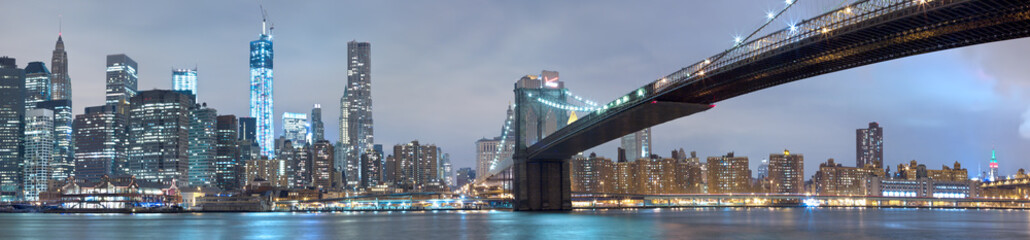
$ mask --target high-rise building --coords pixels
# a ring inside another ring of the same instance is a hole
[[[439,170],[438,176],[441,178],[446,186],[453,186],[455,182],[454,181],[454,174],[452,170],[452,166],[449,153],[443,153],[441,149],[437,151],[443,155],[438,159],[440,159],[438,168]]]
[[[833,159],[828,159],[828,161],[820,164],[819,169],[812,178],[816,193],[822,195],[862,196],[869,195],[867,184],[867,180],[871,177],[883,178],[886,174],[881,168],[877,168],[872,165],[867,165],[864,167],[845,167],[838,163],[835,163]]]
[[[37,103],[51,100],[51,74],[43,62],[30,62],[25,69],[25,89],[26,95],[24,104],[26,110],[36,108]]]
[[[262,33],[257,40],[250,42],[250,116],[256,119],[256,141],[261,149],[261,154],[270,158],[274,158],[274,112],[273,108],[274,104],[273,99],[273,48],[272,35],[266,27],[266,23],[263,19],[262,26]]]
[[[592,153],[588,157],[581,155],[573,156],[570,162],[570,173],[572,178],[571,185],[572,191],[594,193],[607,193],[608,188],[613,187],[613,183],[612,179],[616,177],[614,171],[614,162],[610,159],[596,156],[596,154]]]
[[[246,184],[247,188],[252,186],[257,187],[266,186],[280,188],[288,187],[288,175],[286,175],[286,165],[283,160],[277,159],[255,159],[246,161]]]
[[[322,120],[322,110],[320,104],[315,104],[311,111],[310,129],[311,129],[309,134],[310,136],[307,142],[312,143],[323,140],[325,140],[324,132],[325,133],[324,127],[324,123]]]
[[[393,179],[386,180],[404,189],[415,190],[420,190],[432,183],[440,183],[437,167],[439,154],[438,149],[434,144],[426,145],[420,144],[417,140],[406,144],[395,145],[393,156],[396,167],[391,167],[394,171],[392,174]]]
[[[308,136],[310,125],[308,122],[307,115],[303,113],[298,113],[284,112],[282,116],[283,126],[283,135],[287,140],[291,141],[294,147],[300,147],[308,144]]]
[[[510,132],[511,128],[510,125],[508,129],[502,127],[501,132],[501,136],[495,137],[491,139],[484,138],[476,141],[476,150],[477,154],[476,165],[477,177],[488,177],[492,172],[496,173],[501,171],[507,166],[511,166],[515,143],[514,138],[514,134]],[[514,117],[514,111],[510,105],[506,113],[506,121],[511,121]],[[507,137],[507,139],[502,138]]]
[[[24,157],[24,144],[23,146],[25,107],[25,71],[17,67],[15,58],[0,57],[0,201],[15,201],[21,193],[20,187],[22,183],[22,172],[21,164]]]
[[[51,71],[51,82],[52,90],[51,99],[56,100],[72,100],[72,94],[71,79],[68,72],[68,59],[61,33],[59,33],[59,37],[55,45],[52,57]]]
[[[54,148],[53,124],[54,116],[54,112],[48,109],[36,108],[27,111],[25,119],[25,158],[23,162],[24,172],[24,199],[27,201],[38,201],[40,193],[47,191],[48,182],[51,178],[51,170],[49,166]]]
[[[769,176],[769,160],[767,159],[763,159],[760,163],[757,169],[757,174],[756,179],[759,180],[766,180]]]
[[[731,152],[724,156],[718,157],[707,157],[708,180],[708,193],[739,193],[750,192],[751,172],[749,168],[748,157],[737,157]]]
[[[347,155],[344,156],[347,182],[352,185],[360,179],[360,159],[367,149],[371,149],[374,143],[373,132],[371,77],[371,50],[370,43],[365,42],[349,41],[348,46],[348,59],[347,86],[341,99],[340,140],[344,148],[343,152]]]
[[[292,161],[288,163],[289,167],[291,187],[298,188],[304,188],[310,186],[311,182],[311,177],[312,157],[311,146],[300,146],[293,153]]]
[[[216,128],[217,120],[217,109],[209,108],[205,104],[199,105],[195,105],[190,115],[190,120],[188,133],[189,137],[188,146],[188,160],[189,164],[188,177],[190,186],[212,186],[216,185],[217,139],[217,132]]]
[[[234,115],[224,115],[216,117],[215,132],[215,185],[222,190],[231,191],[237,191],[241,189],[241,182],[244,177],[244,173],[245,163],[241,159],[239,132],[240,127],[238,118]]]
[[[991,158],[989,164],[989,170],[987,178],[987,180],[992,182],[998,180],[1000,178],[996,153],[994,149],[992,149],[991,154]]]
[[[476,178],[476,170],[475,170],[471,168],[461,168],[457,170],[456,182],[456,186],[459,188],[473,182]]]
[[[311,173],[311,185],[318,189],[327,189],[333,187],[332,180],[332,176],[334,171],[332,167],[333,157],[334,152],[332,144],[327,141],[320,141],[313,144],[311,150],[312,152],[311,156],[312,160]]]
[[[856,167],[863,168],[865,165],[870,164],[877,168],[883,168],[883,129],[875,122],[871,122],[868,129],[856,129]]]
[[[651,128],[645,128],[645,129],[626,135],[621,138],[621,147],[625,149],[627,160],[632,161],[643,158],[650,158],[652,152],[651,149]]]
[[[54,143],[53,158],[49,165],[52,172],[50,177],[55,180],[63,180],[68,177],[73,175],[75,164],[74,158],[73,129],[72,125],[74,118],[72,111],[72,104],[71,100],[66,99],[64,100],[54,100],[44,101],[36,103],[36,108],[42,108],[51,110],[54,114]]]
[[[382,177],[382,160],[383,158],[381,154],[373,149],[366,149],[364,154],[361,155],[360,161],[359,182],[358,187],[363,188],[369,188],[380,184]]]
[[[150,90],[141,92],[130,100],[131,104],[129,115],[129,143],[128,156],[130,173],[138,179],[165,182],[172,180],[183,183],[187,183],[189,163],[188,148],[190,117],[194,105],[193,96],[170,90]]]
[[[256,142],[256,118],[250,117],[239,117],[239,138],[242,140],[248,140]]]
[[[103,106],[87,107],[84,114],[76,115],[73,125],[75,140],[75,178],[89,181],[98,181],[105,175],[113,177],[128,174],[126,150],[127,141],[126,124],[126,116],[127,108],[116,105],[101,105]]]
[[[791,154],[787,149],[781,154],[770,154],[768,166],[768,179],[770,182],[771,192],[776,193],[800,193],[804,192],[804,158],[802,154]]]
[[[196,98],[197,94],[197,68],[191,69],[172,69],[172,90],[186,92],[192,95]]]
[[[110,105],[120,103],[131,104],[131,99],[137,94],[138,72],[137,63],[125,54],[116,54],[112,55],[107,55],[106,86],[106,103]]]

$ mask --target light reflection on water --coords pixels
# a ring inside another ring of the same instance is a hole
[[[0,214],[0,239],[44,238],[55,239],[352,239],[640,239],[904,239],[1030,239],[1030,211],[844,208],[684,208],[675,209],[580,210],[566,213],[530,213],[499,211],[360,212],[312,213],[195,213],[173,214]]]

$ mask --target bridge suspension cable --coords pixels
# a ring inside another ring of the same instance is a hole
[[[507,144],[505,143],[507,142],[509,133],[512,131],[511,127],[512,121],[513,123],[514,114],[509,114],[502,129],[502,133],[500,141],[495,150],[494,158],[491,162],[489,169],[490,172],[496,169],[499,163],[500,157],[501,154]],[[490,173],[479,173],[485,176]],[[515,104],[511,104],[511,108],[515,108]]]

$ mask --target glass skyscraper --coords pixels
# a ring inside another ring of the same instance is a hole
[[[201,106],[196,106],[192,111],[189,129],[188,158],[189,164],[188,177],[190,186],[213,186],[216,182],[216,124],[217,112],[214,108],[209,108],[205,105]]]
[[[274,158],[274,152],[273,85],[273,46],[272,37],[263,20],[262,27],[262,33],[257,41],[250,41],[250,116],[256,119],[256,141],[260,147],[262,155]]]
[[[74,119],[71,100],[51,100],[36,103],[36,108],[47,109],[53,111],[53,130],[54,143],[53,158],[49,165],[52,172],[51,179],[58,180],[62,180],[73,175],[75,164],[74,160],[73,131],[73,121]]]
[[[24,153],[23,137],[24,133],[25,99],[25,71],[17,67],[15,58],[0,57],[0,201],[18,201],[17,196],[21,194],[20,190],[22,174],[21,163]]]
[[[641,158],[650,158],[651,152],[651,128],[645,128],[645,129],[626,135],[621,138],[621,146],[625,151],[627,160],[631,162]]]
[[[167,182],[172,179],[182,183],[187,182],[188,177],[188,141],[191,110],[194,106],[193,96],[176,91],[166,90],[150,90],[141,92],[131,99],[131,105],[129,113],[129,143],[128,156],[130,173],[138,179],[149,181],[158,181]]]
[[[111,105],[121,103],[130,104],[130,99],[137,94],[138,70],[136,62],[124,54],[116,54],[112,55],[107,55],[106,84],[106,104]]]
[[[240,145],[247,141],[239,140],[239,121],[235,115],[225,115],[216,117],[216,149],[215,172],[215,180],[216,186],[223,190],[230,191],[239,190],[243,176],[244,163],[241,158]]]
[[[197,68],[191,69],[174,69],[172,72],[172,89],[176,91],[182,91],[190,93],[196,97],[197,93]]]
[[[50,163],[53,156],[54,144],[54,112],[48,109],[37,108],[26,112],[25,123],[25,158],[23,162],[24,182],[24,199],[27,201],[38,201],[40,193],[47,191],[47,183],[51,178],[51,174]]]
[[[296,148],[303,146],[307,143],[308,135],[310,126],[308,122],[307,115],[303,113],[297,113],[285,112],[282,116],[284,135],[285,139],[290,141],[292,145]]]
[[[310,139],[308,139],[308,142],[313,143],[318,141],[325,140],[324,133],[324,124],[322,120],[322,110],[320,104],[315,104],[311,111],[311,117],[310,115],[311,120],[310,125],[311,123]]]
[[[127,165],[126,146],[127,142],[126,127],[127,118],[125,115],[127,108],[116,105],[104,105],[100,106],[87,107],[84,114],[77,115],[74,120],[75,154],[75,178],[90,181],[99,181],[104,174],[113,177],[128,174]]]
[[[348,73],[347,87],[341,100],[340,141],[345,151],[346,176],[348,185],[357,185],[360,179],[360,158],[367,150],[372,148],[374,143],[373,134],[372,104],[371,93],[371,56],[370,43],[366,42],[349,41],[348,46]]]
[[[43,62],[31,62],[26,66],[25,73],[25,87],[26,96],[24,102],[26,110],[36,108],[37,103],[51,100],[51,73]]]

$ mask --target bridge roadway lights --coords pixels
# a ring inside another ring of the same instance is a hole
[[[514,204],[513,209],[517,211],[572,211],[569,162],[560,159],[550,160],[528,160],[520,156],[513,163],[514,184],[513,188]]]

